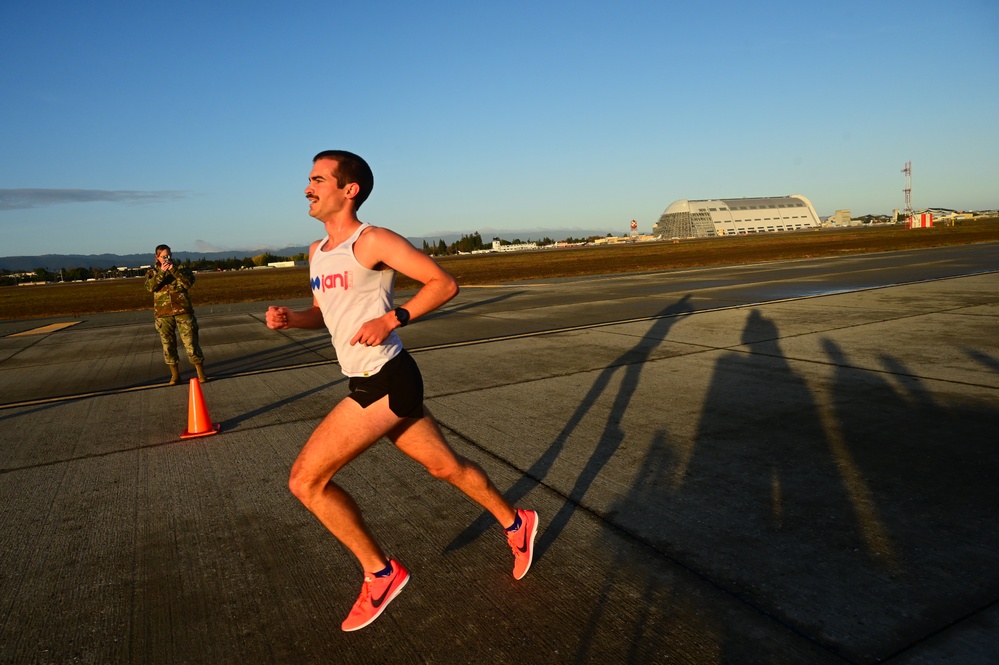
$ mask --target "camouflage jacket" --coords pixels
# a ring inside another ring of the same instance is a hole
[[[154,268],[147,271],[145,281],[145,288],[153,294],[154,304],[154,315],[158,317],[193,314],[193,306],[187,291],[193,285],[195,278],[193,271],[186,267],[174,267],[171,271],[167,272]]]

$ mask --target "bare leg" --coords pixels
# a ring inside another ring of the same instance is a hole
[[[498,491],[481,467],[469,460],[459,456],[451,449],[429,411],[425,409],[424,417],[416,420],[408,419],[398,424],[388,435],[398,448],[425,467],[430,474],[453,485],[492,514],[504,528],[514,523],[516,514],[514,509]],[[380,405],[380,402],[369,408]]]
[[[377,408],[381,402],[364,409],[349,397],[340,402],[318,426],[301,451],[292,468],[289,485],[292,492],[344,546],[352,552],[366,572],[379,571],[387,565],[387,558],[364,521],[358,506],[351,496],[331,480],[338,471],[401,422],[387,407],[387,398],[383,400],[386,408]]]

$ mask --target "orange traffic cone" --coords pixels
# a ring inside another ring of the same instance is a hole
[[[200,381],[196,378],[191,378],[190,383],[188,429],[180,435],[182,439],[218,434],[221,424],[212,424],[203,396]]]

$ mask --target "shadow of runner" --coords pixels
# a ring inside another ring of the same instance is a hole
[[[571,663],[615,662],[642,665],[647,663],[688,662],[730,663],[738,665],[788,663],[843,663],[811,641],[786,632],[784,628],[717,587],[709,577],[689,568],[661,542],[649,546],[647,533],[640,531],[649,524],[668,533],[670,519],[686,510],[684,499],[677,494],[670,481],[683,456],[682,447],[666,430],[656,431],[629,491],[610,507],[610,513],[626,517],[627,529],[604,531],[609,562],[603,566],[608,571],[601,581],[575,650]],[[619,649],[609,659],[606,627],[624,608],[628,615],[627,627],[614,643]],[[621,531],[628,533],[630,544],[622,545]],[[667,533],[660,540],[671,538]]]
[[[223,429],[227,431],[232,431],[239,424],[261,415],[295,402],[315,394],[320,393],[338,384],[345,383],[348,379],[345,377],[324,384],[285,398],[273,403],[265,405],[253,410],[228,419],[221,423]]]
[[[822,603],[802,603],[807,597],[796,598],[791,611],[823,626],[823,633],[837,635],[850,654],[869,660],[884,660],[992,604],[999,595],[999,533],[995,520],[995,507],[999,505],[999,449],[995,433],[999,428],[999,409],[993,399],[969,396],[959,384],[918,377],[900,357],[883,353],[877,357],[885,371],[871,372],[853,367],[847,352],[827,338],[822,347],[837,367],[827,397],[844,454],[835,453],[855,514],[855,524],[863,543],[855,552],[834,548],[828,533],[810,534],[825,551],[825,575],[800,580],[802,591],[821,592]],[[854,490],[854,478],[863,480],[866,495]],[[982,354],[974,358],[987,365]]]
[[[595,639],[605,621],[604,613],[615,611],[613,597],[618,587],[640,589],[642,602],[633,604],[634,608],[630,623],[630,633],[621,641],[629,646],[618,662],[631,663],[661,662],[678,653],[658,653],[664,644],[675,645],[694,634],[710,639],[718,627],[708,625],[705,613],[710,604],[705,603],[698,612],[688,613],[684,606],[690,601],[681,589],[675,588],[677,580],[656,579],[656,574],[642,562],[631,561],[634,552],[622,552],[620,547],[614,547],[609,573],[602,581],[597,602],[591,609],[585,630],[580,632],[584,637],[577,646],[573,663],[594,662],[599,648]],[[646,513],[652,497],[663,491],[662,479],[670,477],[670,471],[678,462],[674,447],[670,445],[666,432],[660,431],[655,434],[649,450],[629,491],[611,509],[614,514]],[[702,624],[699,630],[691,631],[689,624],[693,616]],[[636,581],[635,577],[644,574],[646,578]],[[727,662],[724,658],[713,662]]]
[[[210,363],[206,360],[206,368],[211,368],[211,375],[220,377],[234,374],[273,369],[309,362],[335,362],[329,338],[329,333],[315,335],[301,340],[293,340],[267,348],[238,356],[233,356],[214,360]],[[325,356],[322,352],[329,352],[329,357]]]
[[[999,373],[999,358],[992,357],[985,353],[975,349],[969,348],[963,348],[964,353],[970,358],[988,368],[995,373]]]
[[[752,311],[742,334],[746,348],[723,353],[716,361],[689,454],[681,442],[657,437],[628,494],[609,509],[616,526],[794,631],[852,663],[885,660],[994,603],[999,590],[995,553],[999,548],[993,508],[999,504],[999,451],[994,434],[999,427],[999,409],[985,399],[970,397],[959,384],[918,378],[899,357],[881,354],[882,372],[854,366],[847,352],[831,339],[820,340],[828,372],[804,365],[801,373],[783,354],[778,327],[758,311]],[[633,580],[644,568],[619,559],[601,592],[611,594],[623,579],[667,605],[636,612],[634,641],[685,620],[679,607],[685,595],[670,595],[658,572]],[[722,657],[738,662],[736,646],[744,639],[720,618],[707,621]],[[593,607],[589,625],[598,626],[606,606]],[[581,660],[595,647],[586,642],[578,647]]]
[[[781,349],[779,328],[758,310],[749,311],[741,335],[741,346],[719,354],[704,393],[674,396],[675,408],[700,416],[694,434],[673,439],[667,427],[656,432],[626,494],[606,509],[616,527],[648,547],[644,561],[618,548],[607,548],[611,560],[596,604],[589,610],[587,637],[578,644],[574,662],[592,662],[600,649],[599,630],[622,588],[641,589],[641,605],[632,602],[634,616],[625,639],[630,646],[625,663],[661,662],[686,655],[696,660],[710,654],[710,662],[727,663],[821,662],[809,653],[815,643],[791,637],[775,624],[768,624],[782,640],[767,640],[745,616],[781,616],[785,596],[778,590],[786,577],[820,575],[824,564],[809,535],[814,530],[845,527],[844,544],[852,552],[857,541],[826,443],[821,418],[806,381],[794,371]]]
[[[572,516],[579,502],[604,466],[618,448],[625,435],[618,426],[628,406],[644,365],[656,348],[664,341],[678,317],[695,311],[689,302],[692,294],[687,294],[678,301],[664,308],[657,314],[658,318],[636,345],[619,356],[602,371],[579,405],[549,447],[512,487],[504,495],[510,503],[515,505],[532,490],[544,481],[572,433],[580,424],[594,403],[607,391],[613,377],[622,369],[624,374],[610,413],[596,449],[579,475],[562,509],[551,519],[541,516],[541,535],[537,541],[535,552],[536,561],[558,537]],[[447,545],[444,551],[448,552],[464,546],[489,529],[494,523],[492,516],[485,512]]]
[[[475,301],[456,306],[435,310],[422,317],[420,321],[428,321],[440,318],[445,318],[471,309],[475,309],[512,299],[527,292],[525,291],[518,291],[501,295],[487,299]]]

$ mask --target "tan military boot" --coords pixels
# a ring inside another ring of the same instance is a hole
[[[203,364],[198,363],[194,365],[197,372],[198,378],[200,383],[207,382],[209,380],[205,373],[203,368]]]
[[[180,379],[180,374],[179,370],[178,365],[174,364],[169,366],[171,373],[171,377],[168,385],[175,385],[179,383]]]

